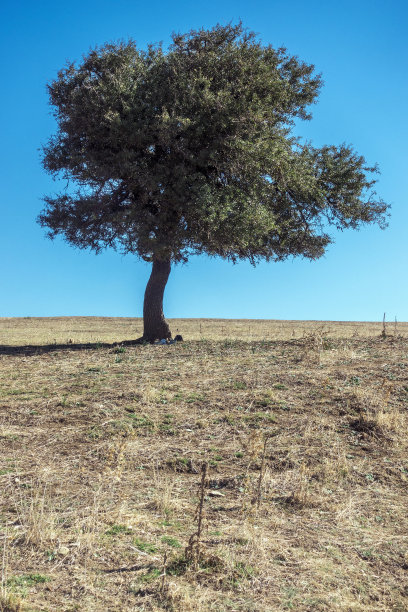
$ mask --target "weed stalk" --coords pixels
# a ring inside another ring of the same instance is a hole
[[[386,329],[386,322],[385,317],[386,319],[386,313],[384,313],[383,318],[383,326],[381,334],[381,336],[384,340],[387,336]]]
[[[197,523],[197,530],[190,536],[188,544],[184,552],[185,559],[193,564],[194,568],[196,570],[200,556],[201,550],[201,536],[203,527],[204,507],[205,490],[206,488],[208,473],[208,463],[202,463],[201,473],[200,492],[200,497],[194,518]]]
[[[163,567],[161,576],[161,580],[160,593],[162,597],[165,595],[166,589],[166,583],[167,571],[166,573],[167,565],[167,551],[164,552],[163,563]]]
[[[261,459],[261,464],[257,487],[255,494],[252,499],[252,505],[256,505],[259,510],[262,495],[262,484],[265,472],[265,461],[267,444],[269,440],[269,435],[265,434],[262,452]]]

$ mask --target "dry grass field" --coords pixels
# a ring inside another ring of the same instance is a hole
[[[383,322],[282,321],[278,320],[234,320],[212,319],[168,319],[174,336],[179,333],[191,340],[223,340],[227,339],[248,341],[265,340],[287,340],[303,338],[309,334],[318,332],[320,335],[341,338],[375,337],[380,335],[383,329]],[[138,338],[143,334],[143,319],[132,318],[94,317],[68,317],[40,318],[28,317],[26,318],[0,318],[0,345],[45,345],[73,343],[110,343]],[[394,322],[386,322],[386,334],[408,337],[408,323]]]
[[[400,612],[408,611],[408,324],[387,324],[385,337],[381,337],[382,323],[172,320],[172,333],[182,333],[185,342],[167,346],[113,344],[141,336],[140,319],[59,318],[53,319],[0,319],[0,544],[1,572],[0,611],[9,612],[239,611],[244,612],[303,611]]]

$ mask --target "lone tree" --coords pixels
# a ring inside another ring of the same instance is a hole
[[[163,313],[163,294],[172,263],[186,261],[191,253],[203,253],[231,260],[279,260],[298,255],[311,259],[320,258],[331,241],[327,227],[355,228],[368,222],[386,226],[387,205],[372,192],[376,167],[368,167],[364,158],[347,145],[317,148],[294,137],[290,131],[295,118],[310,119],[307,107],[316,101],[322,82],[313,67],[288,54],[286,49],[262,45],[253,34],[238,24],[174,35],[167,52],[159,45],[140,50],[133,41],[108,44],[90,51],[80,65],[68,64],[47,88],[59,129],[42,150],[45,171],[68,180],[65,192],[44,199],[46,205],[38,220],[52,238],[59,234],[76,247],[92,249],[97,252],[108,246],[136,255],[153,264],[144,299],[144,341],[172,337]]]

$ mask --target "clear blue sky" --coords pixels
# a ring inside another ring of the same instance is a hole
[[[216,259],[193,257],[187,265],[174,267],[166,290],[165,309],[167,317],[207,317],[339,320],[380,320],[385,311],[388,319],[408,320],[408,259],[407,236],[408,222],[407,87],[408,49],[407,45],[408,5],[405,0],[345,0],[338,2],[323,0],[252,0],[208,0],[202,3],[188,1],[86,0],[5,2],[1,12],[0,166],[1,170],[0,193],[1,216],[0,235],[1,287],[0,316],[61,316],[66,315],[141,316],[144,288],[149,275],[149,266],[133,257],[107,252],[97,256],[90,252],[76,250],[60,240],[49,241],[34,220],[42,207],[41,196],[59,189],[42,169],[38,149],[55,129],[44,86],[68,60],[77,60],[93,46],[122,38],[133,37],[142,48],[149,42],[162,41],[166,46],[172,31],[183,31],[241,19],[246,27],[257,32],[264,43],[281,46],[316,66],[326,82],[317,105],[313,107],[314,120],[297,125],[297,133],[311,139],[316,145],[350,143],[372,163],[378,162],[381,171],[377,193],[393,206],[389,227],[385,232],[373,227],[340,233],[321,261],[291,260],[279,264],[263,263],[255,268],[245,263],[235,265]]]

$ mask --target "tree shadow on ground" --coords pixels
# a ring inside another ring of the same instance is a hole
[[[147,343],[141,338],[133,340],[127,340],[119,342],[109,343],[98,342],[96,343],[69,343],[61,344],[31,345],[14,346],[12,345],[0,345],[0,355],[16,355],[29,356],[38,355],[50,352],[64,350],[75,351],[88,350],[92,350],[104,348],[111,348],[129,346],[142,345]]]

